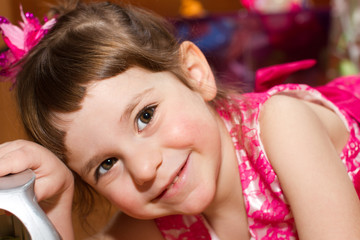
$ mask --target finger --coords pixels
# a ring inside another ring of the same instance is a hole
[[[12,151],[18,148],[18,146],[12,142],[5,142],[7,143],[0,144],[0,157],[7,153]]]
[[[40,156],[43,155],[46,151],[30,142],[24,141],[17,141],[4,145],[0,152],[0,177],[12,173],[17,173],[23,171],[27,169],[31,169],[35,170],[36,168],[40,167]]]
[[[0,158],[0,176],[4,176],[10,174],[15,174],[23,171],[27,169],[34,169],[34,165],[32,161],[27,161],[27,158],[23,157],[21,153],[20,155],[19,152],[10,152]]]
[[[16,151],[14,150],[20,149],[24,146],[28,145],[32,145],[32,142],[27,141],[23,140],[16,140],[14,141],[6,142],[2,144],[0,144],[0,157],[9,152]]]
[[[0,158],[0,176],[4,176],[10,174],[16,174],[21,172],[27,169],[32,169],[36,176],[34,189],[36,197],[39,201],[52,197],[63,190],[65,188],[68,176],[67,171],[69,171],[57,163],[34,164],[35,160],[30,160],[28,155],[26,159],[21,151],[15,151],[11,152]],[[48,160],[51,161],[50,157]]]
[[[13,174],[21,172],[27,169],[32,169],[36,175],[35,188],[35,195],[39,201],[49,198],[64,191],[73,184],[73,177],[71,171],[49,150],[33,142],[23,141],[20,140],[3,144],[0,147],[0,177],[11,173]]]

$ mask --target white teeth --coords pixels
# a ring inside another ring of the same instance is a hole
[[[179,177],[177,176],[176,176],[173,182],[173,184],[177,182],[175,181],[177,181]]]
[[[169,189],[177,182],[177,181],[179,177],[177,175],[174,179],[174,181],[166,188]]]

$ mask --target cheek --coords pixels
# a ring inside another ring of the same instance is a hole
[[[182,117],[170,117],[164,124],[162,128],[160,133],[163,138],[165,144],[171,144],[172,146],[177,145],[181,146],[182,145],[190,144],[196,140],[196,136],[200,136],[201,132],[201,125],[197,119],[190,116],[186,116]]]
[[[136,205],[137,200],[138,202],[138,197],[136,196],[136,192],[133,185],[131,181],[128,177],[122,176],[115,170],[114,172],[109,172],[110,176],[106,176],[100,181],[98,185],[93,186],[95,190],[106,198],[111,202],[120,208],[127,208],[132,206],[132,204]]]
[[[217,125],[212,116],[206,116],[206,112],[205,114],[199,114],[189,115],[181,114],[177,117],[170,116],[164,123],[160,132],[159,133],[164,145],[168,147],[176,148],[182,148],[198,146],[205,146],[211,144],[217,144],[219,139]]]
[[[105,187],[106,188],[97,189],[100,194],[101,194],[111,202],[111,203],[122,211],[130,215],[135,216],[139,214],[137,212],[136,214],[136,209],[141,211],[143,204],[140,197],[137,193],[135,189],[133,189],[131,185],[128,183],[117,184],[111,183],[111,184]]]

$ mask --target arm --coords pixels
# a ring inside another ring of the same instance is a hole
[[[337,152],[322,121],[310,107],[301,101],[285,96],[272,96],[265,105],[260,117],[261,138],[268,157],[279,178],[280,183],[292,210],[300,239],[360,239],[360,203],[352,183],[347,175],[345,167],[341,161]]]
[[[28,169],[32,169],[36,176],[34,189],[36,197],[40,205],[63,239],[69,240],[74,239],[71,215],[74,185],[73,175],[70,170],[51,152],[38,144],[29,141],[20,140],[9,142],[0,145],[0,177],[12,173],[18,173]]]

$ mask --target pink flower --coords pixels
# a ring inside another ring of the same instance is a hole
[[[43,37],[54,24],[56,20],[54,18],[48,21],[42,26],[40,22],[32,13],[24,13],[21,5],[20,10],[22,20],[23,21],[19,23],[20,27],[12,24],[4,17],[0,17],[0,30],[2,33],[3,39],[9,49],[7,51],[0,54],[0,80],[5,81],[11,81],[14,85],[16,75],[19,70],[19,66],[16,66],[16,63],[22,59]]]
[[[266,199],[259,210],[254,212],[251,216],[252,217],[258,221],[260,221],[265,224],[269,222],[273,222],[277,221],[282,222],[289,213],[289,210],[285,204],[280,201],[276,199]]]
[[[294,235],[293,232],[291,228],[286,229],[270,228],[269,228],[267,232],[267,233],[266,237],[262,238],[265,240],[287,240],[291,239]]]
[[[267,159],[266,158],[264,154],[260,154],[260,155],[256,161],[255,163],[256,169],[258,169],[259,172],[264,173],[262,174],[265,179],[264,179],[268,185],[274,182],[276,175]]]
[[[240,174],[243,190],[246,190],[252,181],[253,181],[257,178],[257,174],[253,168],[247,168],[246,163],[241,163],[239,166],[240,170]]]

